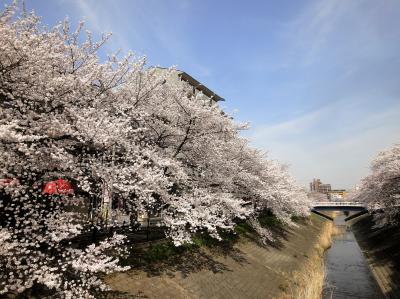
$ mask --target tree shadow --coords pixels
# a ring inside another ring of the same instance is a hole
[[[266,243],[266,248],[271,247],[279,250],[284,248],[284,241],[288,241],[289,240],[289,236],[293,234],[293,231],[289,228],[281,227],[277,227],[271,229],[273,237],[273,240],[269,241],[269,239]]]
[[[238,238],[230,239],[226,239],[219,241],[206,237],[200,241],[196,238],[195,242],[202,242],[202,244],[187,244],[176,248],[171,241],[165,240],[162,244],[151,245],[147,248],[142,249],[138,248],[133,248],[134,252],[131,252],[131,256],[135,257],[135,260],[129,260],[126,264],[134,265],[133,268],[143,270],[149,276],[158,276],[163,274],[172,277],[178,274],[184,278],[193,273],[199,272],[203,270],[211,271],[213,273],[221,273],[227,271],[232,271],[223,260],[229,258],[242,265],[248,263],[243,252],[235,246]]]
[[[400,298],[400,227],[398,226],[375,227],[375,223],[372,216],[371,215],[353,224],[353,230],[356,234],[357,240],[362,248],[367,251],[368,256],[372,258],[373,263],[378,266],[390,267],[391,273],[388,280],[391,290],[387,293],[383,294],[388,298]]]
[[[244,254],[237,245],[240,242],[251,242],[264,249],[268,250],[272,248],[281,249],[285,247],[285,241],[294,233],[292,228],[281,224],[277,225],[270,225],[269,229],[272,233],[274,240],[261,243],[259,234],[248,226],[241,226],[239,231],[231,232],[220,232],[222,240],[217,240],[205,234],[200,234],[194,237],[194,244],[185,245],[180,247],[175,247],[171,241],[165,240],[158,244],[152,243],[146,248],[140,248],[134,247],[130,255],[134,260],[130,259],[125,262],[126,265],[131,265],[133,269],[143,271],[149,276],[156,276],[165,275],[172,277],[179,275],[184,278],[191,274],[205,270],[215,273],[221,273],[227,271],[232,271],[224,260],[228,258],[243,266],[250,263]],[[300,219],[295,222],[301,226],[307,224],[305,219]]]
[[[260,241],[260,236],[257,234],[249,238],[254,242],[260,246],[267,250],[273,249],[282,250],[285,246],[285,241],[289,241],[290,237],[294,235],[294,227],[289,226],[285,224],[278,222],[268,226],[268,228],[272,235],[272,240],[267,239],[264,243]],[[301,226],[305,226],[309,224],[307,218],[294,218],[293,221],[295,225]]]
[[[144,293],[140,291],[136,294],[130,294],[126,292],[118,291],[106,291],[104,292],[103,292],[96,294],[96,298],[101,299],[141,299],[150,298],[144,294]]]
[[[227,265],[217,260],[214,255],[207,252],[199,248],[199,249],[188,251],[180,255],[176,255],[164,261],[159,263],[149,264],[141,268],[147,273],[148,276],[158,276],[162,274],[165,274],[170,277],[174,277],[178,273],[184,278],[188,276],[189,274],[198,272],[203,270],[207,270],[216,273],[221,273],[225,271],[231,271]]]

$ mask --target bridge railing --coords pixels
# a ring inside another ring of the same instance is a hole
[[[366,204],[362,202],[314,202],[313,205],[315,207],[328,207],[343,206],[360,207],[366,207]]]

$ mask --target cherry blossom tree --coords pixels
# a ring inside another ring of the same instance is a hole
[[[400,222],[400,145],[398,144],[391,148],[380,152],[371,164],[371,173],[362,179],[360,183],[351,194],[352,199],[366,202],[371,210],[373,211],[378,224],[383,225],[398,225]]]
[[[314,202],[323,202],[328,200],[327,194],[319,192],[313,191],[308,193],[308,197]]]
[[[141,115],[132,113],[124,117],[123,107],[118,105],[118,87],[122,84],[127,73],[135,71],[136,62],[129,56],[121,60],[112,57],[105,63],[99,63],[96,52],[108,37],[104,37],[98,42],[93,42],[89,32],[85,42],[78,43],[83,28],[81,24],[76,31],[71,33],[67,21],[50,30],[41,27],[38,18],[34,14],[14,16],[17,7],[11,6],[0,15],[0,115],[0,166],[2,179],[0,208],[1,220],[0,292],[15,291],[20,293],[38,283],[61,293],[66,297],[89,298],[89,291],[104,289],[104,284],[92,273],[124,270],[118,264],[118,259],[108,254],[113,247],[117,253],[123,241],[123,236],[115,235],[98,244],[83,248],[77,248],[69,240],[85,231],[88,222],[77,206],[82,204],[87,206],[89,198],[100,198],[105,181],[115,194],[126,198],[134,193],[136,198],[150,197],[154,191],[167,189],[168,183],[163,174],[162,160],[156,161],[151,148],[142,141],[143,129],[131,124]],[[77,193],[73,196],[43,194],[41,187],[45,181],[55,177],[62,177],[76,182]]]
[[[177,244],[188,241],[193,232],[205,229],[212,235],[218,238],[217,229],[233,229],[234,220],[257,216],[262,210],[269,209],[281,220],[289,224],[292,215],[306,215],[309,210],[309,201],[305,193],[290,177],[285,167],[276,162],[268,160],[262,153],[249,147],[247,141],[239,136],[240,130],[245,129],[246,125],[237,124],[227,115],[222,112],[218,105],[201,94],[192,94],[191,87],[168,80],[168,74],[157,82],[165,82],[164,87],[151,94],[155,97],[147,101],[141,101],[138,106],[152,116],[151,123],[144,125],[150,128],[150,137],[158,147],[160,155],[176,159],[182,166],[180,170],[185,175],[173,176],[186,179],[174,182],[174,186],[178,186],[180,194],[174,194],[167,203],[166,214],[171,213],[165,219]],[[151,69],[150,76],[157,75],[157,70]],[[170,175],[170,169],[166,169],[166,175]],[[199,208],[205,212],[198,213]],[[177,240],[176,236],[183,236]],[[218,222],[215,215],[219,217]],[[248,205],[249,200],[252,204]]]
[[[43,285],[66,298],[89,298],[96,292],[106,288],[96,274],[125,270],[117,264],[124,247],[124,235],[114,234],[99,242],[85,246],[74,243],[73,239],[97,225],[88,216],[88,211],[94,209],[101,213],[99,202],[109,195],[124,201],[125,212],[134,215],[142,211],[163,211],[166,234],[178,245],[189,242],[195,232],[205,232],[218,239],[222,230],[232,230],[238,219],[248,219],[263,238],[270,239],[272,235],[267,229],[260,227],[256,217],[267,209],[284,222],[290,225],[292,215],[308,215],[309,201],[304,190],[297,186],[285,167],[249,146],[247,141],[239,135],[246,125],[236,123],[215,104],[201,94],[193,94],[192,89],[187,83],[171,79],[175,71],[172,67],[162,72],[157,68],[146,68],[146,60],[130,54],[122,58],[113,54],[101,62],[97,52],[108,39],[105,35],[98,41],[93,41],[91,33],[84,31],[82,23],[72,32],[68,22],[63,22],[51,29],[41,26],[39,18],[33,14],[18,14],[16,5],[7,8],[0,16],[0,279],[0,294],[12,291],[20,293],[36,285]],[[42,186],[47,182],[59,177],[72,183],[76,189],[73,194],[44,194]]]

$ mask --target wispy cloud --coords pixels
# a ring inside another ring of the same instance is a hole
[[[87,26],[93,30],[97,35],[112,33],[112,43],[105,44],[109,52],[114,52],[118,50],[122,50],[126,53],[129,49],[129,44],[127,39],[123,36],[122,32],[113,32],[112,28],[123,28],[129,24],[124,21],[124,18],[120,18],[120,6],[115,2],[110,2],[106,5],[99,5],[96,1],[86,0],[88,1],[74,0],[69,3],[72,3],[77,13],[82,16],[83,20],[87,23]]]
[[[361,177],[367,173],[369,162],[377,152],[400,141],[400,121],[400,104],[389,107],[384,107],[380,110],[374,111],[365,110],[361,104],[355,107],[353,103],[342,101],[284,122],[271,125],[266,125],[255,127],[249,137],[255,146],[269,150],[271,157],[289,163],[293,172],[304,185],[314,176],[322,177],[325,181],[334,182],[335,187],[351,187]],[[332,125],[334,131],[328,126]],[[337,112],[342,110],[341,115]],[[322,129],[328,125],[327,129]]]
[[[75,10],[87,20],[90,27],[98,33],[108,32],[113,31],[112,43],[108,45],[108,49],[114,51],[120,49],[125,53],[132,49],[140,55],[157,53],[156,54],[165,57],[170,57],[171,65],[178,65],[178,67],[189,67],[202,77],[208,77],[212,72],[211,67],[198,63],[195,57],[196,53],[191,47],[187,40],[184,23],[190,18],[190,12],[193,8],[193,2],[188,0],[175,1],[175,15],[171,14],[171,4],[166,2],[154,1],[124,1],[123,3],[115,1],[99,1],[89,0],[85,1],[77,0],[72,1]],[[158,59],[153,59],[154,55],[149,57],[151,64]],[[178,12],[179,18],[174,17]],[[185,66],[179,65],[181,62]]]

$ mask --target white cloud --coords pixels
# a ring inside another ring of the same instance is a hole
[[[400,121],[400,104],[390,107],[384,107],[377,111],[368,111],[359,106],[355,108],[361,113],[355,113],[348,107],[354,108],[354,103],[347,103],[341,101],[304,115],[284,122],[270,125],[264,125],[253,128],[249,137],[253,144],[258,147],[269,151],[271,157],[290,164],[292,172],[299,181],[305,185],[314,177],[319,177],[325,181],[331,183],[337,188],[343,187],[350,188],[363,176],[367,174],[370,161],[378,152],[400,141]],[[333,128],[324,129],[326,122],[335,121],[338,106],[342,108],[343,126],[338,123],[333,123]],[[353,113],[355,119],[349,119]]]
[[[196,53],[188,42],[184,30],[184,22],[191,19],[189,11],[193,8],[193,2],[189,0],[183,0],[173,3],[177,5],[172,8],[170,3],[157,1],[126,1],[123,3],[115,1],[73,0],[73,4],[77,12],[84,17],[90,27],[98,33],[104,33],[113,32],[112,40],[107,45],[109,51],[115,51],[121,49],[123,53],[133,50],[140,55],[147,55],[146,50],[142,47],[149,47],[152,49],[158,49],[157,53],[161,56],[170,56],[173,64],[180,68],[185,68],[189,67],[196,72],[196,76],[208,77],[213,73],[211,67],[198,63],[194,56]],[[175,11],[175,19],[172,19],[171,9],[176,9],[181,17],[177,19]],[[179,63],[186,65],[179,65]]]

